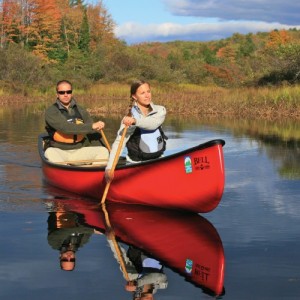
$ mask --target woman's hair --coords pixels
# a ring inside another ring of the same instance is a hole
[[[136,94],[137,90],[140,86],[144,84],[148,84],[150,88],[150,84],[146,81],[142,80],[138,80],[134,81],[131,85],[130,94],[130,99],[133,100],[132,96],[135,94]]]
[[[140,86],[144,84],[148,84],[150,88],[150,84],[146,81],[142,80],[137,80],[135,81],[131,84],[130,93],[130,98],[129,111],[128,115],[131,116],[131,110],[134,104],[135,99],[133,97],[134,94],[136,94],[137,90]]]

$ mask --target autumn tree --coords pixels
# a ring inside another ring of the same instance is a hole
[[[71,5],[64,6],[62,13],[62,33],[61,37],[64,43],[66,44],[67,55],[68,57],[73,48],[74,49],[79,49],[81,26],[84,16],[84,7],[81,2],[78,4],[71,3]],[[64,2],[67,0],[58,0]]]
[[[22,26],[24,21],[23,0],[2,0],[0,7],[0,25],[1,29],[0,30],[1,34],[0,41],[0,47],[3,48],[7,46],[11,42],[20,42],[23,28]]]
[[[93,5],[88,5],[87,10],[87,16],[89,24],[90,38],[90,48],[93,52],[99,45],[108,45],[109,47],[119,43],[114,35],[114,30],[115,24],[111,16],[103,5],[101,0],[97,4]]]
[[[267,47],[271,47],[271,48],[286,44],[287,43],[290,41],[290,37],[287,31],[285,30],[274,30],[269,33],[269,39],[267,43]]]
[[[60,36],[60,25],[61,15],[59,10],[56,4],[56,0],[27,0],[30,1],[30,21],[27,27],[28,39],[28,45],[29,49],[32,49],[33,53],[48,62],[49,53],[54,50],[54,45],[59,42]]]

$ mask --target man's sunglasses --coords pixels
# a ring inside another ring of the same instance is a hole
[[[75,258],[61,258],[60,261],[63,262],[75,262]]]
[[[57,91],[57,93],[61,95],[68,94],[72,94],[72,90],[68,90],[66,91]]]

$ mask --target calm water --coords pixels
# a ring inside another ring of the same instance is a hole
[[[225,292],[221,299],[299,299],[300,295],[300,151],[299,124],[262,124],[242,122],[221,122],[182,120],[169,118],[165,127],[169,140],[169,151],[185,148],[215,138],[223,138],[226,142],[224,149],[226,176],[226,186],[220,205],[211,213],[187,217],[168,212],[161,219],[161,223],[153,240],[153,252],[158,260],[165,259],[164,271],[169,285],[157,291],[154,299],[210,299],[215,298],[189,280],[188,276],[179,272],[172,263],[171,259],[182,244],[190,244],[200,247],[207,237],[201,236],[212,231],[217,234],[225,253]],[[92,209],[94,203],[53,189],[43,182],[39,159],[36,147],[36,137],[43,129],[43,115],[30,113],[31,108],[12,110],[1,108],[0,133],[0,255],[0,299],[132,299],[131,294],[124,289],[125,280],[103,233],[103,212]],[[73,272],[61,271],[59,263],[59,249],[62,237],[57,232],[57,227],[64,228],[64,234],[68,235],[74,226],[86,237],[76,254],[76,266]],[[129,240],[135,229],[123,227],[112,207],[110,214],[122,237]],[[140,210],[148,216],[137,225],[147,232],[147,224],[165,213]],[[113,140],[119,121],[107,120],[108,127],[106,131],[109,141]],[[194,225],[181,236],[182,240],[172,240],[173,248],[169,248],[172,237],[178,237],[175,228],[183,228]],[[58,214],[64,214],[60,225],[54,221]],[[161,234],[165,234],[165,239],[154,243]],[[193,230],[198,231],[198,235],[192,235]],[[143,241],[138,241],[142,247]]]

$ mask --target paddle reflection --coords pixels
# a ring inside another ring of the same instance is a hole
[[[68,249],[67,245],[74,236],[75,246],[71,243],[73,248],[71,250],[76,254],[77,249],[87,243],[91,233],[105,233],[109,245],[115,258],[120,265],[120,269],[126,281],[126,290],[134,295],[134,299],[154,299],[152,295],[159,290],[167,288],[168,280],[165,271],[168,268],[181,275],[189,282],[200,288],[206,293],[213,295],[224,295],[224,273],[225,257],[222,242],[218,233],[212,224],[202,216],[192,213],[185,213],[149,207],[132,205],[111,204],[101,207],[96,207],[95,203],[79,199],[66,200],[53,199],[50,205],[52,211],[49,216],[49,225],[49,230],[48,241],[53,248],[59,250],[61,255],[62,251]]]

